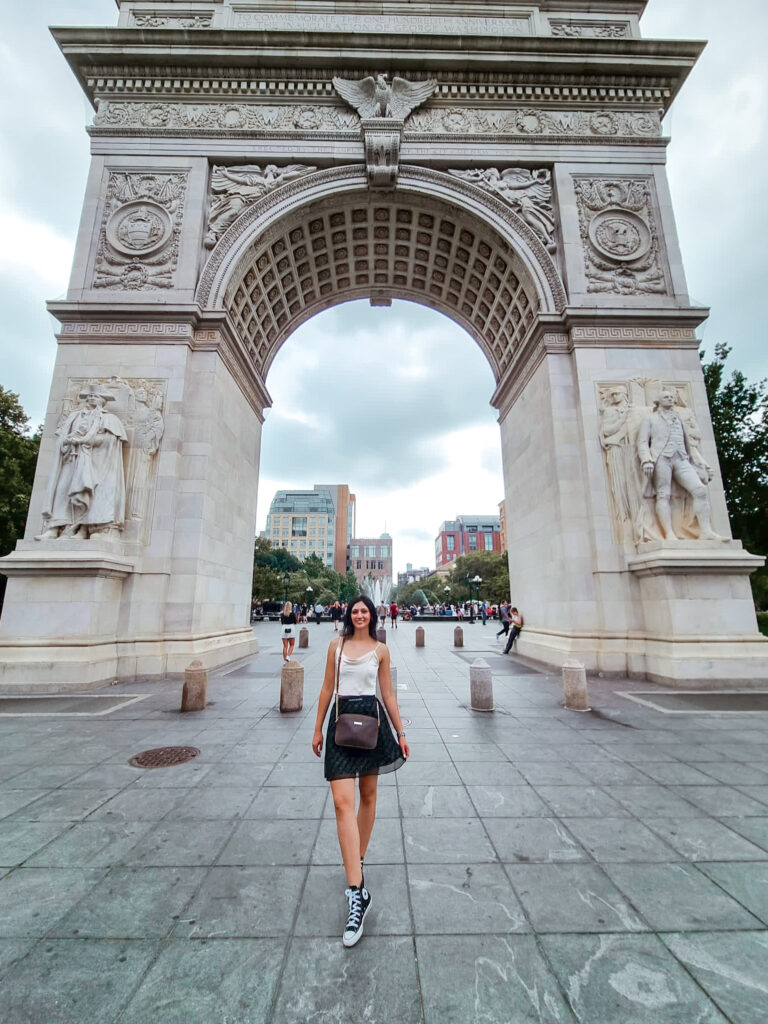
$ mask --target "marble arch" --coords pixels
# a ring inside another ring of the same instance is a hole
[[[59,321],[58,350],[25,538],[0,564],[9,581],[0,624],[0,690],[59,689],[178,675],[194,657],[217,667],[257,651],[248,618],[260,440],[270,361],[295,326],[323,307],[354,296],[385,304],[400,296],[431,305],[462,323],[483,350],[497,379],[491,402],[499,410],[513,597],[526,616],[519,652],[556,668],[571,656],[598,670],[679,685],[761,685],[768,674],[767,643],[758,633],[748,576],[761,561],[731,537],[695,334],[707,313],[689,301],[666,177],[662,120],[703,47],[699,42],[643,40],[640,21],[647,0],[473,0],[461,6],[417,0],[363,4],[355,0],[117,0],[118,27],[54,29],[54,36],[93,107],[91,166],[68,294],[48,307]],[[665,489],[675,458],[689,467]]]
[[[353,298],[369,298],[378,304],[388,304],[392,298],[406,298],[437,309],[459,323],[480,345],[498,381],[539,313],[558,313],[567,300],[555,263],[543,243],[515,212],[472,186],[429,168],[401,167],[397,190],[371,194],[360,168],[349,166],[309,175],[249,208],[231,225],[212,253],[195,295],[202,308],[226,309],[263,380],[278,349],[298,325],[328,306]]]

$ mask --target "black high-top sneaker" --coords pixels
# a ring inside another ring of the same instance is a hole
[[[348,920],[343,935],[342,939],[344,947],[352,947],[358,942],[363,933],[364,917],[371,904],[371,897],[367,889],[362,885],[349,887],[345,891],[348,900],[349,908]]]

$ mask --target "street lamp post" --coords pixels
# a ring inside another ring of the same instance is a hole
[[[473,587],[477,588],[477,595],[479,600],[479,586],[482,582],[482,578],[477,574],[471,578],[467,573],[467,580],[469,589],[470,601],[470,623],[474,623],[475,619],[475,607],[473,601]]]
[[[482,578],[477,574],[476,574],[472,581],[476,588],[476,596],[477,602],[479,605],[479,598],[480,586],[482,582]]]
[[[288,593],[289,575],[285,574],[283,578],[284,584],[284,604],[288,599]]]
[[[447,584],[444,588],[444,590],[446,597],[446,603],[449,607],[449,612],[451,612],[450,601],[450,596],[451,588]]]
[[[311,603],[311,596],[313,592],[313,587],[312,589],[311,585],[306,588],[306,601],[308,613],[311,608],[312,604]]]

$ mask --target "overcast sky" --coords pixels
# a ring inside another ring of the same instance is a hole
[[[458,514],[494,514],[503,495],[498,425],[488,401],[494,386],[489,366],[472,340],[449,320],[422,307],[398,301],[391,309],[373,309],[361,302],[336,307],[299,328],[274,361],[267,383],[275,403],[265,424],[258,521],[261,530],[275,488],[310,487],[317,481],[347,482],[358,497],[358,533],[376,536],[386,528],[394,537],[395,567],[434,565],[434,538],[442,520]],[[673,140],[669,150],[669,173],[690,291],[696,302],[712,306],[712,316],[700,333],[709,354],[719,340],[733,345],[731,365],[755,379],[768,373],[763,308],[768,272],[768,201],[766,197],[768,72],[764,52],[768,31],[768,2],[755,0],[651,0],[642,25],[646,37],[709,39],[709,44],[664,125]],[[35,0],[0,4],[0,282],[0,384],[17,392],[34,423],[43,419],[55,355],[54,324],[44,309],[44,300],[65,294],[88,166],[88,140],[82,128],[93,114],[47,31],[47,24],[115,24],[115,0]]]

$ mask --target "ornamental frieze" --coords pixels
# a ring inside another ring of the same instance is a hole
[[[95,129],[121,129],[159,131],[214,132],[227,135],[242,132],[304,133],[309,132],[359,132],[360,118],[355,110],[326,103],[235,103],[223,98],[217,102],[185,102],[100,100],[93,124]],[[632,138],[658,138],[661,132],[660,116],[657,110],[633,112],[600,108],[593,110],[552,109],[528,106],[498,109],[451,106],[416,111],[408,118],[406,134],[590,137],[595,139]]]
[[[93,287],[129,291],[140,291],[172,288],[178,259],[179,237],[183,212],[187,171],[172,171],[161,173],[110,171],[95,263]]]
[[[630,24],[626,21],[615,22],[599,21],[577,21],[561,19],[550,19],[550,24],[552,35],[557,37],[578,38],[629,38],[631,34]]]
[[[316,170],[316,166],[296,164],[281,167],[270,165],[247,165],[234,167],[218,166],[213,167],[211,182],[211,199],[208,214],[208,227],[204,242],[205,248],[212,248],[227,229],[247,207],[278,187]]]
[[[554,237],[555,221],[550,170],[545,168],[533,169],[514,167],[502,169],[490,168],[464,170],[450,169],[449,173],[497,196],[515,211],[531,228],[548,251],[554,251],[556,247]]]
[[[205,29],[211,27],[213,15],[211,13],[194,15],[190,15],[167,13],[161,14],[133,12],[131,14],[131,25],[140,28],[166,28]]]
[[[653,187],[650,178],[601,177],[597,178],[573,177],[577,201],[580,232],[588,292],[627,295],[650,294],[667,294],[668,288],[662,261],[655,219]]]

